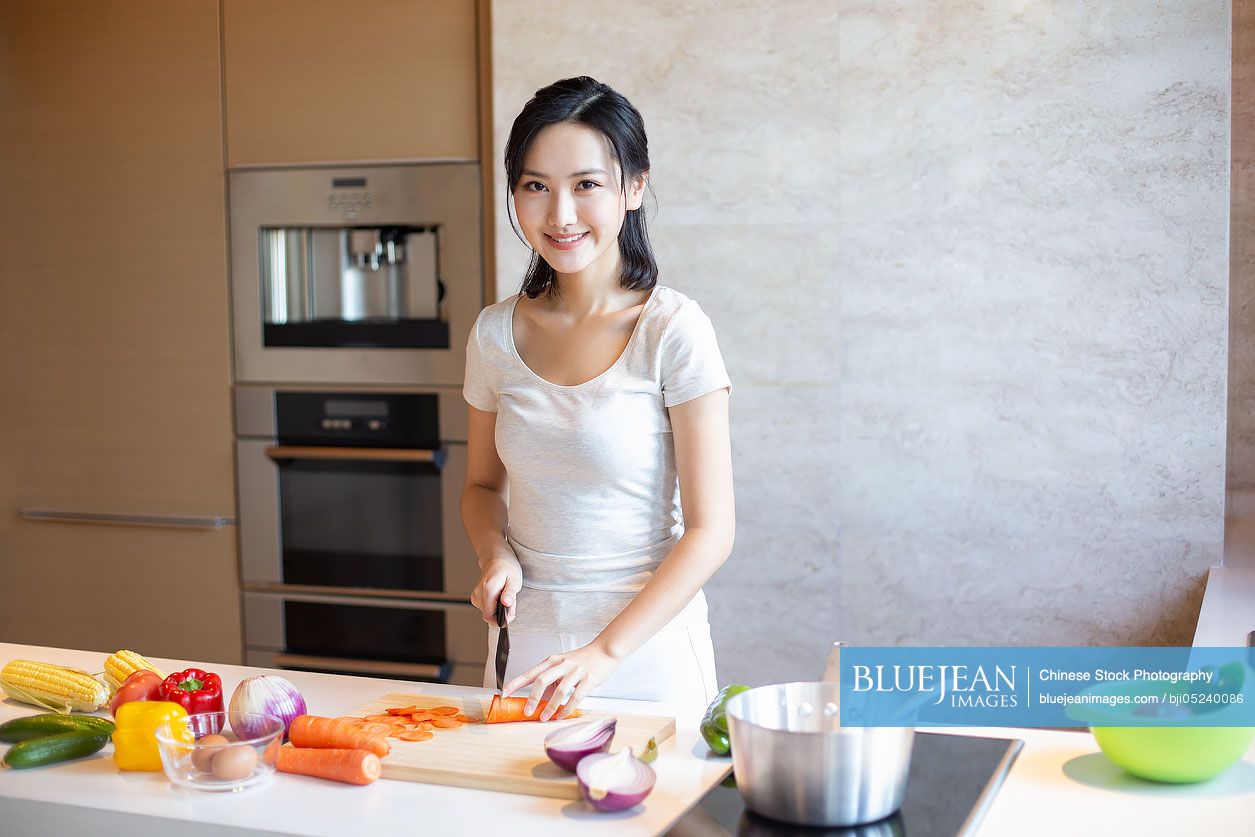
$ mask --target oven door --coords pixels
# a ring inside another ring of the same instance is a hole
[[[460,519],[460,497],[466,473],[466,445],[446,444],[435,450],[283,446],[270,439],[241,439],[237,442],[242,579],[246,588],[296,587],[307,591],[388,594],[467,601],[478,576],[478,565]]]
[[[479,611],[467,604],[299,593],[243,593],[247,664],[267,667],[481,686],[487,647],[487,629]]]

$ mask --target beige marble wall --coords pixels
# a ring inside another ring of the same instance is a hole
[[[1255,494],[1255,0],[1234,0],[1232,18],[1232,119],[1231,158],[1229,354],[1229,442],[1228,487],[1232,494]]]
[[[567,75],[592,74],[628,95],[647,118],[658,206],[652,225],[665,282],[699,299],[715,322],[734,383],[733,428],[739,527],[733,558],[708,586],[721,680],[768,681],[819,676],[829,640],[887,644],[1056,644],[1188,642],[1205,570],[1220,559],[1224,494],[1229,20],[1227,3],[1079,4],[927,2],[534,2],[496,0],[493,9],[494,112],[498,161],[512,118],[534,89]],[[500,294],[516,290],[525,258],[502,214],[497,233]]]

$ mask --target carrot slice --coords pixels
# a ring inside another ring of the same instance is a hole
[[[462,721],[464,723],[469,723],[474,722],[474,719],[464,714],[459,714],[452,717],[456,720]]]
[[[430,722],[433,727],[441,729],[453,729],[463,726],[463,722],[455,720],[451,718],[437,718]]]
[[[417,730],[410,732],[402,733],[396,736],[399,740],[413,742],[419,742],[429,740],[435,737],[433,733],[421,730]]]
[[[381,775],[381,762],[376,752],[360,749],[301,749],[284,747],[279,749],[276,759],[277,769],[282,772],[305,775],[360,785],[370,784]]]
[[[332,718],[308,715],[300,715],[293,719],[289,728],[289,736],[293,746],[297,748],[346,749],[358,749],[367,750],[382,757],[388,754],[390,746],[385,738],[371,733],[370,727],[377,726],[385,733],[392,728],[387,725],[367,725],[359,729],[353,725]]]
[[[365,717],[364,720],[369,723],[392,723],[402,719],[398,719],[397,716],[386,714],[373,714]]]
[[[452,716],[458,714],[459,712],[458,708],[453,706],[438,706],[428,709],[427,711],[434,715],[443,716]]]
[[[419,710],[418,705],[412,705],[407,707],[399,707],[389,708],[385,710],[388,715],[406,715]]]
[[[525,714],[525,708],[528,698],[524,697],[512,697],[503,699],[498,695],[494,695],[485,719],[485,723],[500,723],[524,721],[538,721],[549,701],[540,701],[532,714]],[[579,710],[574,710],[566,717],[579,717],[584,713]]]

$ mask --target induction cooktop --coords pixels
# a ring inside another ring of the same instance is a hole
[[[849,828],[813,828],[777,822],[747,810],[737,789],[717,785],[673,827],[672,834],[696,834],[776,837],[787,835],[862,837],[949,837],[972,834],[1023,745],[1023,740],[920,732],[916,734],[904,801],[900,810],[884,820]]]

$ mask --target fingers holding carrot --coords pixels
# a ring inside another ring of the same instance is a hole
[[[604,650],[598,642],[594,642],[569,652],[552,655],[506,683],[502,690],[502,698],[531,685],[531,691],[525,706],[524,714],[531,715],[544,700],[549,704],[541,713],[540,720],[569,717],[585,696],[607,679],[619,667],[619,660]]]

